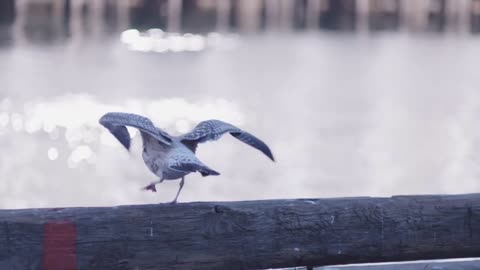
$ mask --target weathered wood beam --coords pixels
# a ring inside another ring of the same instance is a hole
[[[350,198],[279,200],[233,202],[200,202],[171,205],[137,205],[112,207],[6,210],[0,210],[0,269],[90,269],[255,269],[298,266],[316,266],[338,264],[471,257],[480,257],[480,194],[463,195],[399,196],[388,198],[372,198],[368,197]]]

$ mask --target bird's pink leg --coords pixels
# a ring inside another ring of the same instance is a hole
[[[162,183],[164,179],[162,177],[159,181],[153,182],[141,189],[144,190],[151,190],[153,192],[157,192],[156,188],[156,184]]]
[[[173,201],[170,202],[170,204],[176,204],[177,202],[178,197],[184,185],[184,178],[183,176],[180,182],[179,189],[180,190],[178,190],[176,195]]]

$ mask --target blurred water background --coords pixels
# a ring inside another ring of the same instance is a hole
[[[200,145],[197,154],[203,162],[222,174],[216,177],[188,176],[179,201],[242,200],[281,198],[359,196],[388,196],[398,194],[465,193],[479,192],[480,160],[480,39],[480,1],[387,1],[344,1],[310,0],[306,1],[148,0],[141,1],[5,0],[0,3],[0,208],[80,206],[156,203],[172,200],[178,187],[178,181],[166,181],[158,186],[158,194],[139,190],[156,178],[145,166],[141,157],[141,139],[133,129],[133,150],[129,153],[96,121],[107,111],[135,112],[150,117],[158,126],[173,134],[187,132],[202,120],[215,118],[230,122],[260,137],[270,145],[277,160],[275,164],[254,150],[227,135],[217,142]]]

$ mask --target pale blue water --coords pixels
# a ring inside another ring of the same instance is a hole
[[[167,182],[158,186],[159,193],[141,192],[140,188],[157,179],[145,167],[141,158],[139,137],[135,137],[133,151],[129,155],[96,121],[106,111],[118,110],[141,113],[152,118],[158,125],[173,133],[184,132],[203,119],[216,118],[226,120],[260,137],[271,146],[278,162],[273,163],[253,149],[228,136],[219,141],[199,146],[198,154],[202,161],[222,174],[217,177],[188,176],[179,201],[222,200],[247,200],[277,198],[356,196],[388,196],[396,194],[455,193],[480,192],[480,78],[478,71],[480,60],[480,40],[474,37],[449,35],[419,36],[403,34],[387,34],[372,36],[337,34],[304,33],[236,37],[227,49],[210,49],[184,53],[146,53],[128,50],[120,41],[120,35],[107,39],[87,40],[77,44],[32,45],[28,44],[0,48],[0,208],[105,205],[152,203],[172,200],[179,182]]]

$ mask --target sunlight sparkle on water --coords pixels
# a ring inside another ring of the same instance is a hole
[[[49,132],[48,133],[49,138],[53,140],[57,140],[60,136],[60,132],[58,128],[55,127],[54,129]]]
[[[0,127],[6,127],[8,124],[10,120],[10,117],[8,113],[2,112],[4,113],[0,113]]]
[[[8,98],[4,98],[0,103],[0,109],[5,110],[11,110],[12,106],[12,102],[10,98],[6,97]]]
[[[156,52],[160,53],[167,52],[173,52],[177,53],[186,51],[195,52],[201,51],[207,49],[225,49],[229,50],[234,49],[238,41],[238,36],[232,34],[228,34],[211,33],[205,36],[203,35],[188,33],[183,34],[177,33],[169,33],[159,29],[150,29],[144,32],[141,32],[136,29],[130,29],[121,33],[120,38],[121,42],[127,45],[128,49],[133,51],[148,52]]]
[[[68,94],[54,97],[25,100],[20,103],[16,100],[8,99],[8,103],[13,103],[21,106],[25,110],[17,112],[0,112],[0,127],[3,134],[8,134],[9,130],[22,133],[26,135],[25,139],[32,138],[27,141],[38,141],[34,144],[30,145],[24,143],[22,150],[30,149],[24,156],[29,157],[34,156],[34,149],[44,143],[51,143],[56,139],[55,146],[51,146],[45,150],[46,158],[52,161],[58,160],[61,153],[66,153],[65,164],[67,168],[78,168],[85,165],[89,166],[105,159],[104,151],[108,152],[108,148],[122,148],[122,146],[109,131],[98,123],[99,118],[107,112],[116,111],[136,113],[148,117],[159,127],[174,135],[187,132],[197,123],[206,119],[217,118],[241,126],[244,121],[244,115],[235,103],[221,98],[213,99],[208,99],[192,102],[182,98],[127,98],[120,102],[106,103],[94,96],[82,94]],[[138,130],[127,126],[132,140],[137,140]]]
[[[18,113],[13,113],[11,117],[12,127],[14,131],[21,131],[23,128],[23,120],[24,120],[22,115]]]
[[[69,128],[71,129],[67,129],[65,133],[65,138],[70,145],[74,145],[80,143],[82,139],[83,128]]]
[[[123,31],[121,34],[121,42],[128,44],[130,44],[136,41],[140,35],[140,32],[136,29],[128,29],[130,30]]]
[[[25,123],[25,131],[29,133],[33,133],[39,131],[42,127],[42,122],[40,118],[35,116],[34,117],[28,118],[27,119]]]
[[[43,125],[43,129],[46,133],[50,133],[54,131],[56,129],[56,125],[52,123],[48,122],[44,122]]]
[[[52,161],[57,159],[59,155],[57,148],[53,147],[52,147],[48,149],[47,154],[49,159],[52,160]]]
[[[88,160],[91,156],[92,155],[92,151],[90,147],[86,145],[80,145],[73,151],[70,157],[73,162],[76,163],[77,163],[83,160]]]

